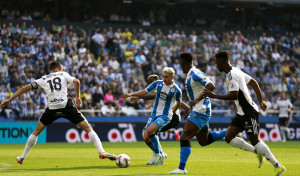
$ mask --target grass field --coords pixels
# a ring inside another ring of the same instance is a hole
[[[178,167],[179,161],[179,153],[180,151],[179,142],[162,142],[162,146],[164,150],[168,155],[164,166],[149,166],[145,164],[152,156],[152,151],[141,142],[135,143],[112,143],[104,142],[103,145],[107,152],[118,154],[125,153],[131,157],[131,165],[127,168],[118,168],[113,161],[107,160],[100,160],[96,150],[91,143],[77,143],[73,144],[65,143],[57,143],[37,144],[30,152],[24,163],[19,166],[15,160],[17,155],[19,157],[23,150],[24,144],[0,144],[0,175],[9,175],[13,176],[18,175],[45,175],[50,176],[73,175],[112,175],[116,176],[129,175],[142,175],[146,176],[153,175],[164,175]],[[255,155],[232,147],[223,142],[216,142],[206,147],[202,147],[193,141],[192,146],[192,151],[187,164],[188,175],[213,176],[273,176],[273,167],[270,163],[266,161],[262,168],[258,169],[257,166],[258,162]],[[287,142],[285,143],[267,143],[273,153],[280,162],[284,164],[287,170],[284,175],[289,176],[300,176],[300,142]]]

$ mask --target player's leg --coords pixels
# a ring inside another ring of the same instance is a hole
[[[38,137],[42,131],[47,127],[40,122],[42,121],[38,121],[37,127],[36,128],[33,132],[29,137],[26,144],[23,152],[21,156],[19,157],[17,157],[17,162],[20,164],[22,164],[26,157],[28,153],[31,149],[36,144]]]
[[[190,139],[195,136],[198,132],[199,131],[199,127],[196,124],[189,120],[187,120],[184,126],[183,132],[180,138],[180,147],[181,145],[180,152],[180,161],[179,168],[178,168],[168,174],[186,174],[187,172],[185,168],[186,166],[187,161],[191,152],[191,148]]]
[[[164,127],[160,130],[163,132],[164,131],[168,131],[169,133],[173,133],[175,137],[176,141],[179,141],[180,137],[179,131],[174,128],[180,123],[180,119],[178,118],[180,118],[177,114],[173,114],[171,121]]]
[[[282,142],[286,142],[287,137],[289,140],[290,136],[290,131],[288,127],[288,118],[279,118],[280,131],[282,138]]]
[[[213,143],[213,142],[224,138],[227,131],[228,130],[217,131],[213,131],[209,132],[208,129],[208,124],[206,125],[197,133],[196,137],[198,141],[198,142],[201,146],[205,146],[210,144]]]
[[[103,159],[107,158],[111,160],[116,160],[116,155],[105,152],[105,150],[104,150],[100,139],[97,134],[90,125],[85,118],[84,120],[77,124],[76,125],[86,132],[88,134],[89,138],[96,148],[98,150],[99,154],[99,158]]]

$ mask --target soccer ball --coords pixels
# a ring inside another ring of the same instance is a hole
[[[130,164],[130,157],[128,155],[124,154],[119,154],[121,155],[117,156],[116,161],[116,165],[121,168],[127,168]]]

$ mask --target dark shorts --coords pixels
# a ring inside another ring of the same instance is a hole
[[[77,124],[85,120],[85,117],[81,114],[83,113],[79,112],[71,98],[68,98],[68,100],[67,104],[65,108],[57,109],[49,109],[48,106],[40,119],[41,123],[46,126],[50,125],[52,123],[56,120],[62,117],[67,119],[71,122],[75,124]]]
[[[173,114],[171,121],[164,127],[160,130],[161,132],[166,131],[172,128],[175,128],[180,122],[179,116],[177,114]]]
[[[289,119],[288,117],[282,117],[280,118],[279,119],[279,125],[282,126],[286,126],[287,128]]]
[[[239,127],[241,131],[243,131],[245,130],[248,135],[258,135],[259,133],[259,127],[258,112],[247,112],[249,113],[245,114],[242,116],[238,114],[233,118],[230,124],[230,126],[234,126]]]

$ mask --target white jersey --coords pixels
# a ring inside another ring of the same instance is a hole
[[[226,83],[227,89],[229,92],[234,91],[238,91],[238,98],[235,102],[238,112],[236,112],[240,115],[243,115],[248,112],[256,110],[255,111],[259,112],[258,106],[256,104],[252,99],[249,93],[249,91],[247,85],[252,78],[252,77],[245,73],[239,69],[235,67],[232,67],[230,71],[226,74]]]
[[[196,99],[201,95],[207,84],[211,83],[211,80],[208,78],[206,76],[203,72],[195,67],[192,67],[189,71],[187,75],[186,82],[186,89],[189,100],[191,101]],[[207,97],[203,99],[193,107],[192,107],[191,111],[193,111],[204,114],[210,117],[211,115],[211,103],[209,98]]]
[[[177,84],[173,83],[170,85],[166,85],[162,80],[158,80],[149,85],[145,90],[148,92],[152,92],[156,91],[156,96],[153,109],[152,116],[165,115],[166,115],[171,119],[173,115],[172,109],[175,105],[176,102],[181,102],[182,100],[182,94],[181,90],[178,86]]]
[[[281,118],[285,118],[283,117],[287,118],[289,117],[288,113],[288,109],[292,107],[293,107],[293,106],[289,99],[285,99],[287,100],[279,100],[275,103],[274,108],[279,109],[279,116],[277,117]]]
[[[68,73],[64,72],[53,72],[48,75],[44,76],[41,78],[34,81],[31,85],[33,89],[42,88],[45,93],[47,96],[47,101],[49,109],[58,109],[63,108],[66,106],[68,99],[67,94],[68,96],[67,89],[68,84],[73,84],[74,77],[70,76]]]

